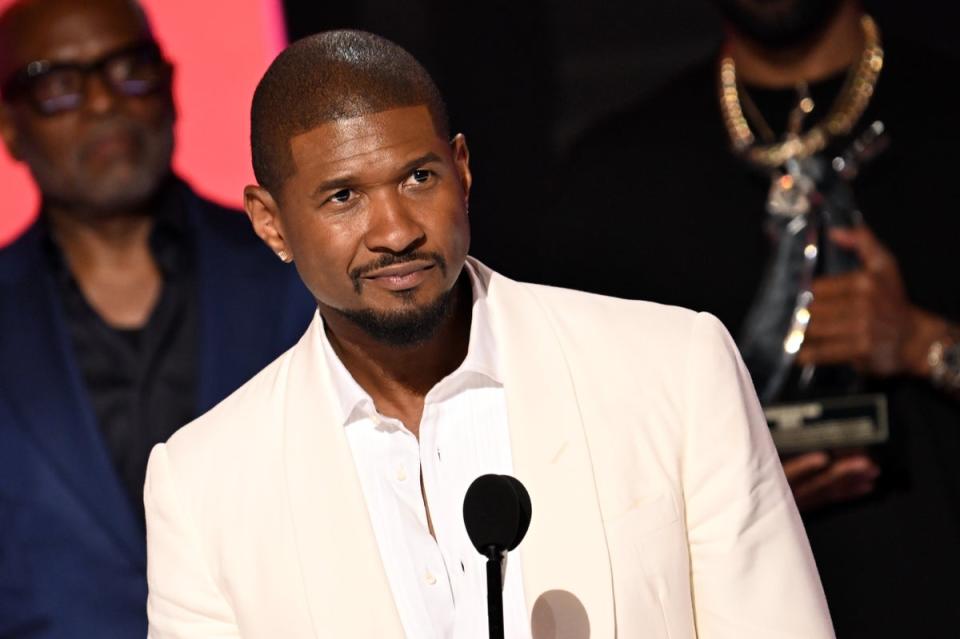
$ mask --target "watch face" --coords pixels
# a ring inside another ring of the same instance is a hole
[[[958,342],[945,349],[943,355],[943,362],[948,371],[952,374],[960,374],[960,342]]]

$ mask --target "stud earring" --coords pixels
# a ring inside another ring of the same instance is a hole
[[[289,259],[288,255],[286,251],[281,249],[281,250],[277,252],[277,256],[285,263],[289,262]]]

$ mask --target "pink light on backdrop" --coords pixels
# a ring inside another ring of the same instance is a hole
[[[240,206],[243,185],[253,181],[249,149],[249,106],[256,83],[286,41],[281,0],[141,0],[151,19],[157,39],[175,66],[175,91],[178,106],[177,139],[174,166],[199,192],[217,201],[234,206]],[[12,161],[4,150],[0,154],[0,246],[8,244],[35,219],[38,199],[26,170]],[[0,0],[0,10],[9,5],[11,0]]]

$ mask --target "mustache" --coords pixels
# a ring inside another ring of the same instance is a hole
[[[446,274],[447,266],[445,258],[437,252],[425,251],[413,251],[405,254],[384,254],[370,262],[350,270],[349,275],[353,283],[355,291],[359,294],[362,287],[362,278],[366,275],[380,269],[395,265],[418,260],[434,262],[443,274]]]
[[[92,149],[98,144],[113,137],[120,135],[129,137],[135,144],[142,145],[153,134],[159,132],[172,125],[172,120],[159,123],[148,123],[127,115],[117,113],[113,113],[98,122],[96,122],[86,131],[77,147],[77,154],[80,159],[85,159]]]
[[[78,154],[81,158],[85,158],[89,154],[90,150],[100,143],[104,141],[120,135],[128,137],[136,141],[142,140],[143,132],[143,127],[137,123],[126,120],[120,121],[113,119],[108,123],[98,124],[84,135],[78,147]]]

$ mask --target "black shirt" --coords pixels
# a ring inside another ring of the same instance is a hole
[[[615,295],[680,305],[717,314],[734,336],[738,334],[761,280],[771,248],[763,228],[770,177],[734,157],[719,109],[717,60],[708,60],[677,79],[654,98],[599,125],[577,145],[555,180],[553,206],[541,213],[536,239],[539,251],[525,273],[536,280]],[[807,515],[805,520],[840,639],[852,637],[948,637],[960,624],[960,610],[955,601],[960,561],[960,404],[920,380],[900,378],[873,382],[889,395],[892,433],[884,468],[884,486],[869,498]],[[960,217],[956,210],[958,127],[943,72],[956,64],[902,42],[886,42],[885,63],[873,99],[852,135],[856,135],[876,119],[885,122],[891,145],[863,169],[854,184],[855,195],[868,225],[897,257],[909,296],[916,305],[955,321],[960,320],[960,280],[957,263]],[[746,88],[772,128],[782,133],[797,92]],[[839,75],[809,87],[817,107],[808,121],[820,120],[845,80]],[[847,138],[832,148],[846,147]]]
[[[187,226],[182,193],[175,181],[162,191],[155,204],[156,219],[148,242],[163,277],[161,294],[145,325],[133,330],[116,328],[107,324],[86,301],[62,253],[48,232],[47,243],[50,268],[54,273],[74,354],[106,447],[138,518],[143,521],[143,483],[150,450],[194,417],[196,408],[198,345],[198,304],[194,263],[194,245]]]

